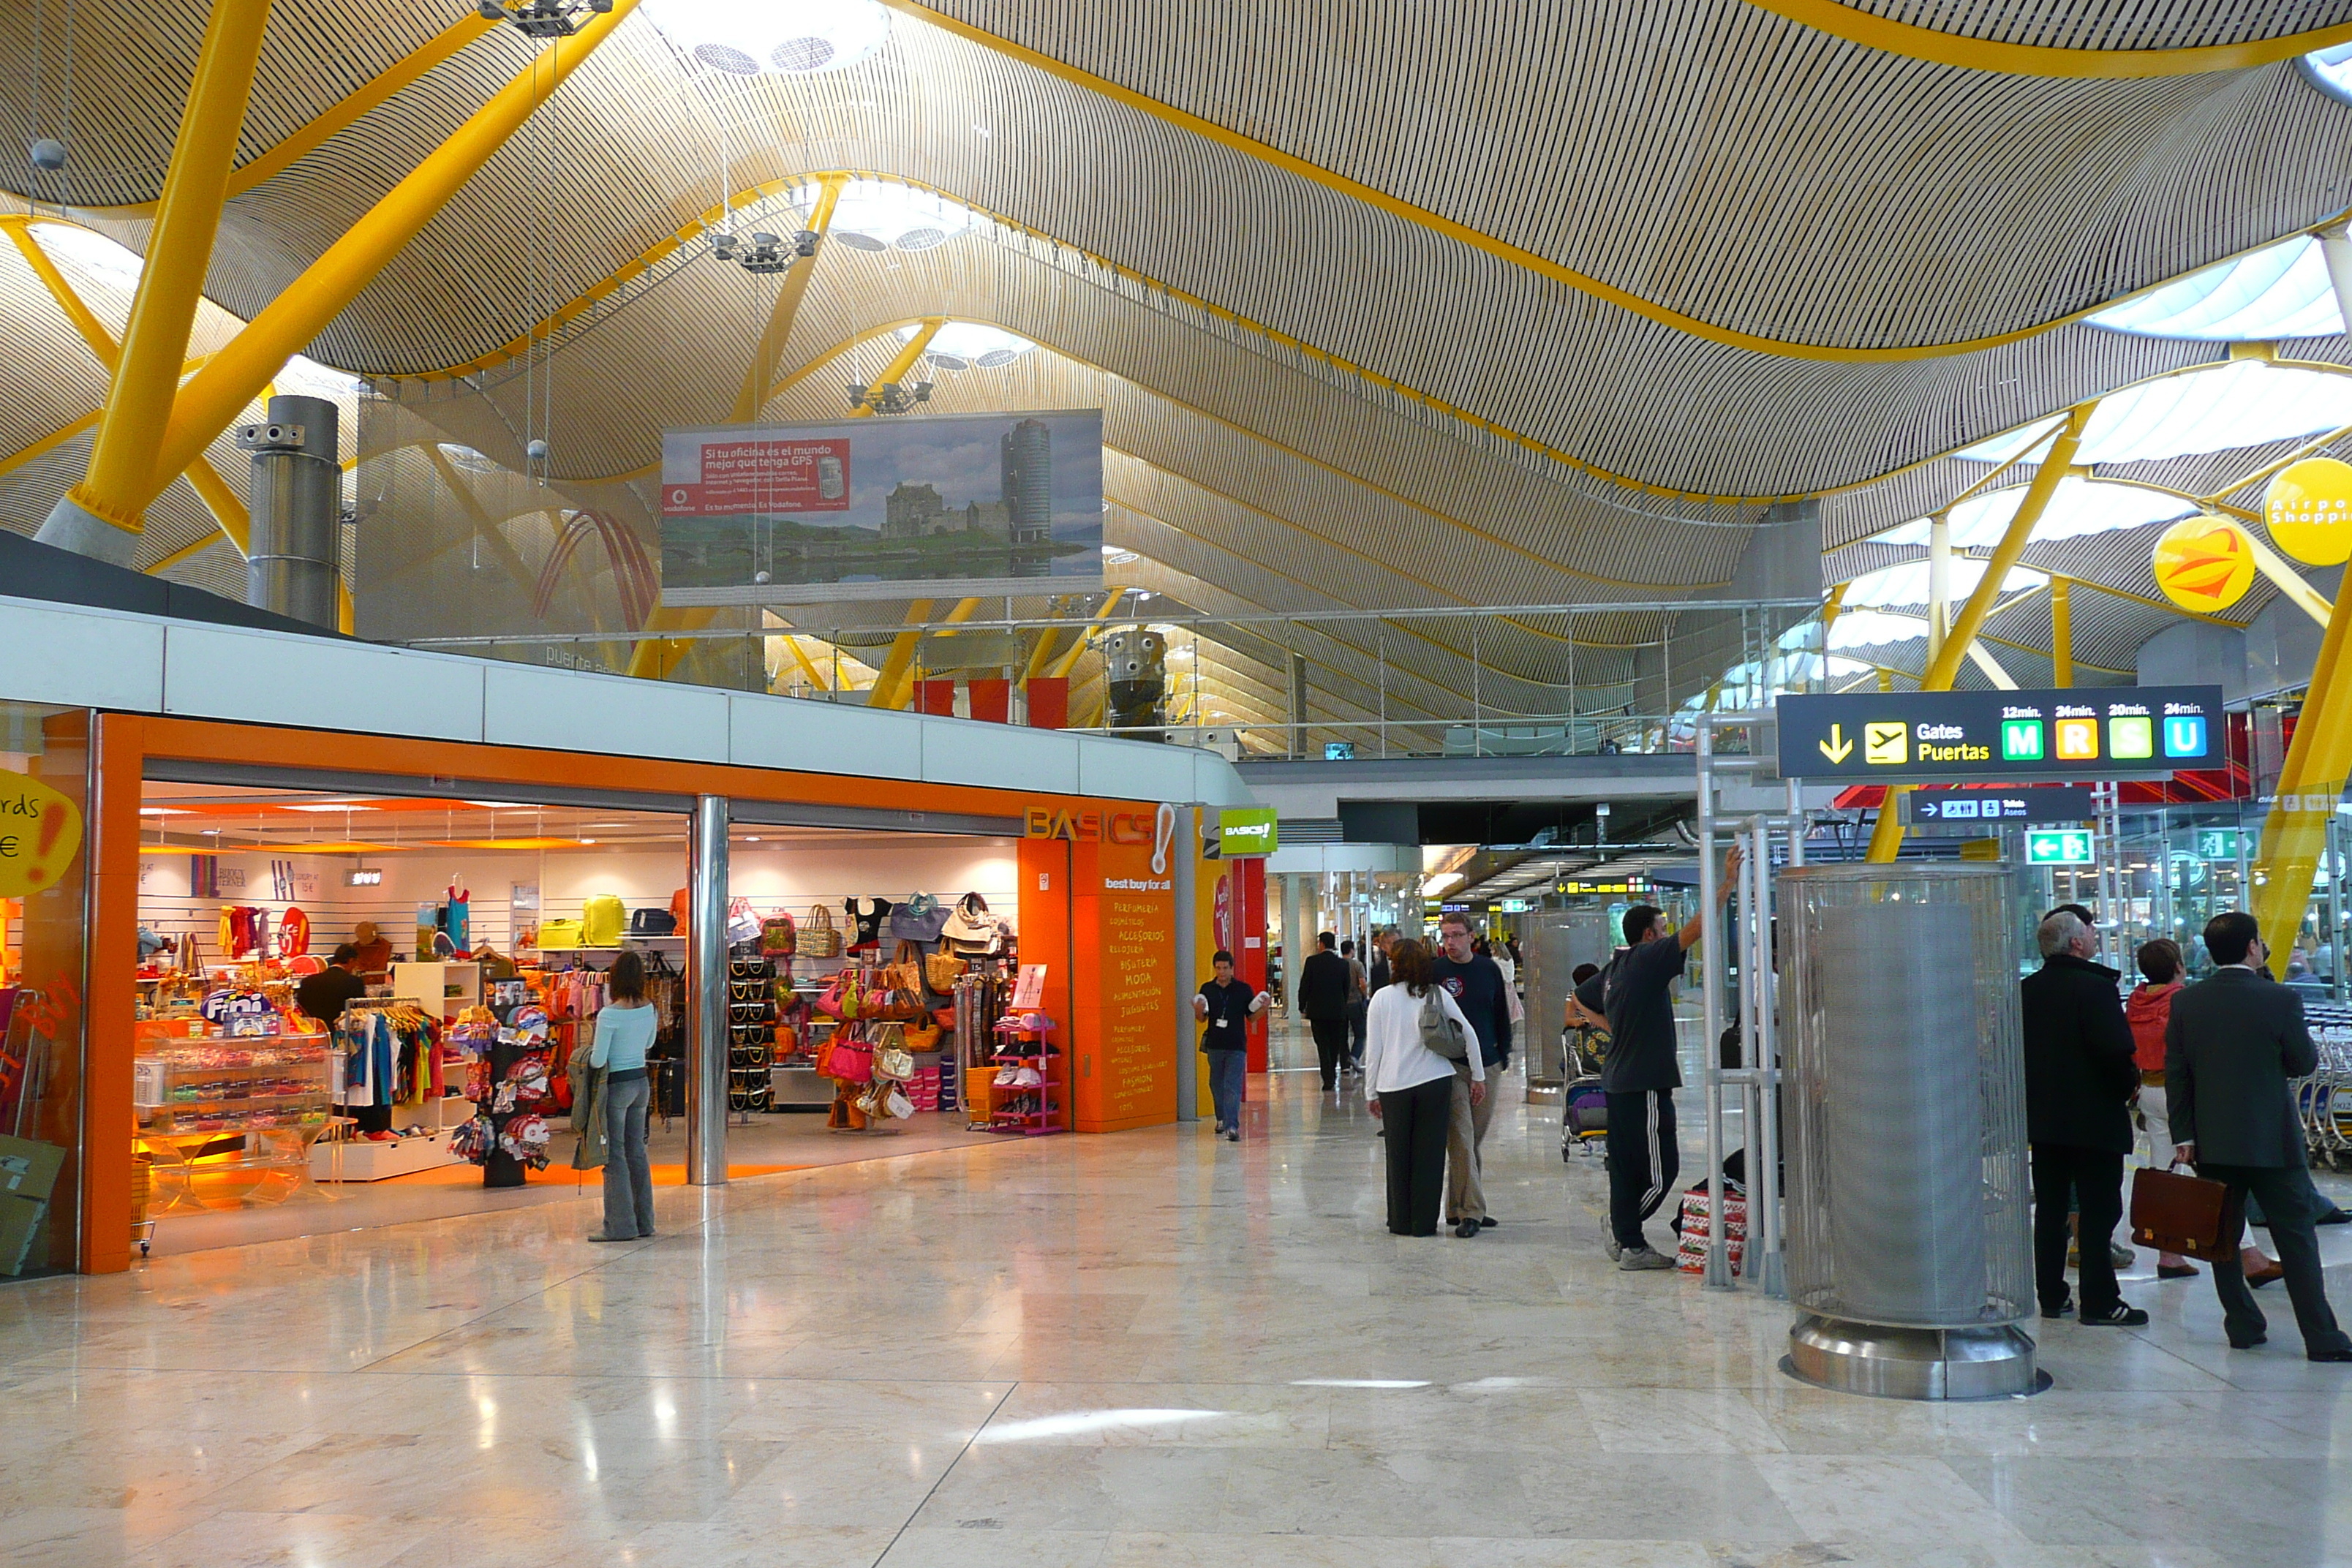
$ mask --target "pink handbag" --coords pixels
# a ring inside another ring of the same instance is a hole
[[[873,1075],[873,1052],[871,1047],[862,1042],[835,1042],[828,1047],[824,1063],[819,1067],[821,1075],[843,1082],[863,1084],[871,1082]]]

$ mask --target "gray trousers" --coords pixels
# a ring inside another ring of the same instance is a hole
[[[646,1143],[650,1079],[643,1076],[627,1081],[608,1084],[604,1105],[609,1147],[604,1171],[604,1235],[615,1237],[649,1237],[655,1233],[655,1209]]]
[[[1454,1064],[1455,1080],[1447,1140],[1447,1188],[1444,1205],[1447,1222],[1454,1223],[1465,1219],[1485,1219],[1488,1213],[1483,1188],[1481,1151],[1496,1107],[1500,1068],[1489,1071],[1483,1102],[1474,1108],[1470,1102],[1472,1079],[1467,1061]]]

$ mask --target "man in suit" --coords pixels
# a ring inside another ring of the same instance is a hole
[[[2191,1162],[2202,1177],[2225,1183],[2241,1200],[2251,1192],[2265,1213],[2309,1361],[2352,1363],[2352,1342],[2339,1326],[2326,1296],[2311,1206],[2299,1178],[2309,1162],[2289,1085],[2316,1068],[2316,1051],[2305,1027],[2302,1002],[2294,991],[2271,980],[2263,966],[2269,954],[2252,915],[2230,910],[2210,920],[2202,938],[2219,970],[2177,994],[2167,1027],[2166,1089],[2178,1159]],[[2247,1348],[2264,1342],[2266,1324],[2233,1251],[2211,1266],[2231,1347]]]
[[[1322,1087],[1327,1093],[1336,1090],[1339,1066],[1347,1052],[1349,1033],[1348,1006],[1354,987],[1352,964],[1336,952],[1336,932],[1320,933],[1318,950],[1307,959],[1300,971],[1298,996],[1301,1014],[1308,1020],[1318,1053]]]
[[[2140,1326],[2149,1321],[2146,1311],[2127,1306],[2120,1297],[2108,1243],[2122,1216],[2122,1169],[2134,1143],[2127,1107],[2140,1087],[2134,1044],[2117,988],[2118,972],[2092,962],[2096,936],[2076,914],[2062,909],[2046,916],[2035,932],[2043,967],[2021,982],[2022,1035],[2035,1215],[2034,1240],[2037,1291],[2043,1318],[2063,1318],[2070,1308],[2065,1279],[2070,1190],[2079,1215],[2080,1322],[2095,1326]]]

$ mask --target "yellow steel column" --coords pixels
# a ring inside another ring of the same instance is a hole
[[[817,266],[815,258],[793,266],[785,276],[730,414],[730,424],[753,423],[766,403],[800,307]],[[808,227],[820,236],[826,233],[846,177],[834,174],[824,180]]]
[[[1950,624],[1950,593],[1949,583],[1951,551],[1948,514],[1940,512],[1930,518],[1930,545],[1928,584],[1929,596],[1927,657],[1930,663],[1939,655]]]
[[[594,16],[577,34],[549,45],[550,63],[534,64],[489,100],[271,301],[180,391],[163,435],[160,467],[174,473],[221,433],[292,354],[299,352],[359,294],[635,6],[636,0],[614,0],[612,11]]]
[[[2053,685],[2062,689],[2074,686],[2074,667],[2071,616],[2071,579],[2053,575],[2050,587],[2053,633]]]
[[[1921,679],[1921,691],[1949,690],[1966,651],[1974,644],[2058,484],[2072,464],[2096,400],[2072,408],[1978,583]],[[1895,799],[1905,786],[1893,786],[1880,810],[1866,858],[1873,862],[1892,862],[1899,850],[1903,830]]]
[[[1066,678],[1075,667],[1078,659],[1090,645],[1091,632],[1082,630],[1077,633],[1074,644],[1053,666],[1052,673],[1055,677]],[[1126,589],[1112,588],[1106,602],[1091,619],[1097,625],[1110,618],[1123,600]]]
[[[269,0],[215,0],[171,158],[120,355],[85,479],[58,503],[37,538],[127,566],[146,505],[171,478],[198,462],[204,449],[250,397],[250,391],[186,457],[166,468],[158,458],[158,441],[170,415],[210,258],[268,20]]]
[[[2286,952],[2300,929],[2326,840],[2326,830],[2352,768],[2352,671],[2346,668],[2347,625],[2352,625],[2352,593],[2338,592],[2279,781],[2277,798],[2264,822],[2256,867],[2263,876],[2250,900],[2264,942],[2275,952]]]
[[[903,682],[912,662],[919,638],[919,632],[901,632],[895,637],[867,696],[867,706],[895,708],[904,705],[893,700],[895,691]],[[930,599],[910,601],[905,618],[908,623],[918,625],[928,619],[931,606]]]

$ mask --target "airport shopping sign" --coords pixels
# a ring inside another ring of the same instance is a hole
[[[2227,749],[2221,690],[2218,686],[1787,695],[1777,700],[1780,773],[1785,777],[1880,783],[2064,780],[2157,776],[2223,765]]]

